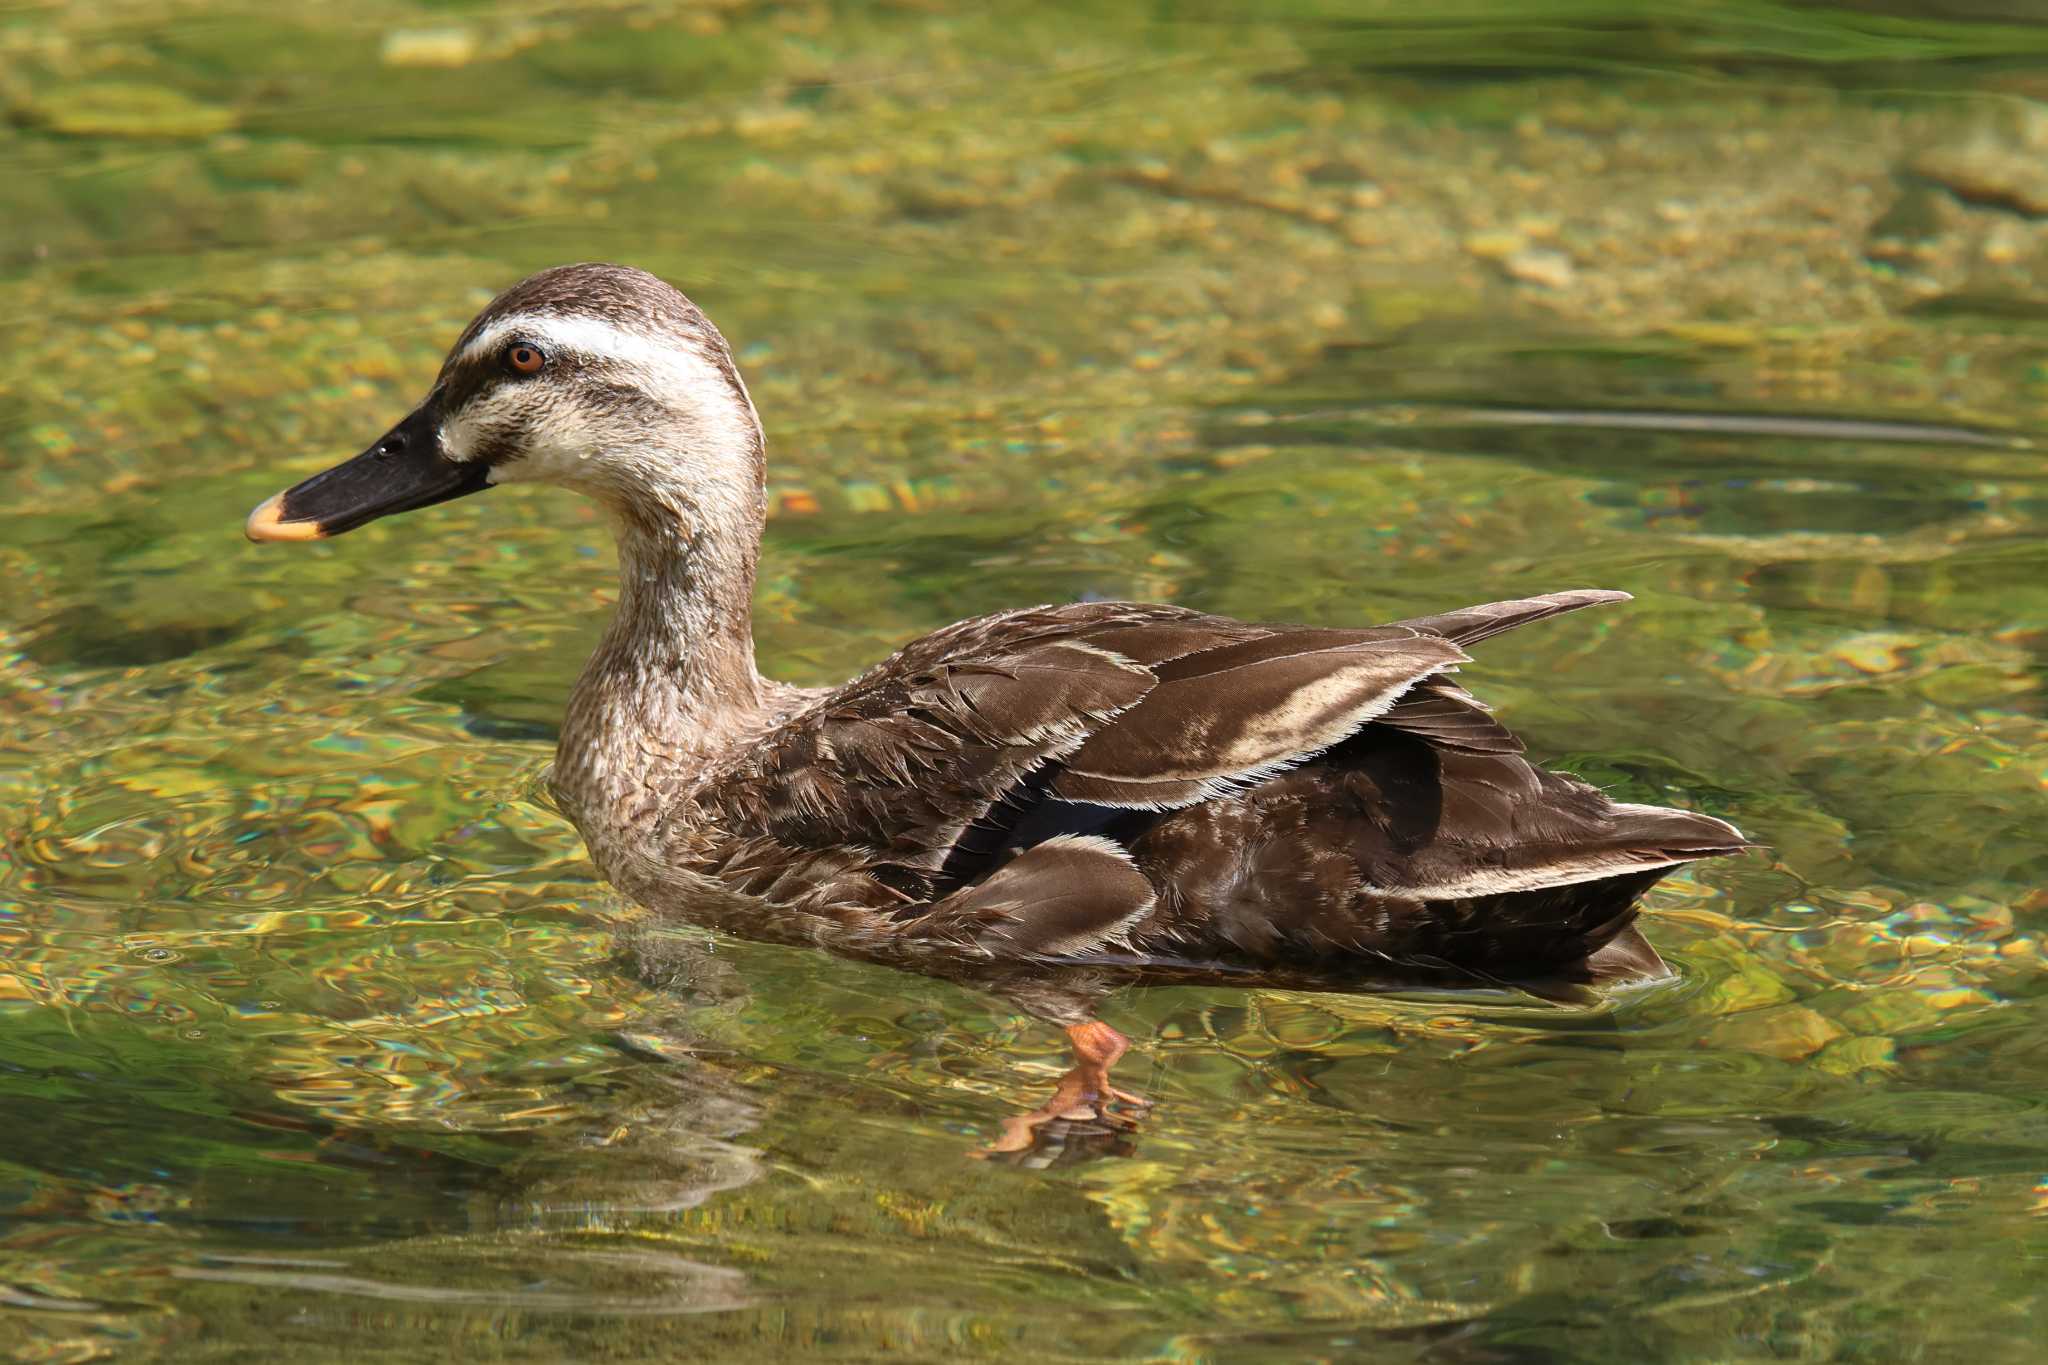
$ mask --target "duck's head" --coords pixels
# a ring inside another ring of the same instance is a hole
[[[650,273],[612,264],[578,264],[547,269],[510,287],[481,312],[455,343],[426,399],[365,451],[266,500],[249,514],[245,530],[252,541],[305,540],[337,535],[375,519],[511,482],[552,482],[595,496],[630,523],[667,514],[682,518],[692,534],[727,529],[704,522],[758,521],[763,447],[759,422],[723,337],[683,294]]]

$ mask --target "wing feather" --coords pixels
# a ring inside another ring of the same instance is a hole
[[[1053,956],[1077,953],[1113,943],[1155,906],[1154,888],[1119,844],[1101,837],[1060,835],[1031,846],[982,880],[942,900],[908,928],[923,936],[964,940],[1001,955]]]
[[[1156,670],[1162,681],[1143,701],[1091,735],[1067,760],[1053,787],[1054,796],[1074,801],[1157,810],[1186,805],[1302,761],[1337,743],[1389,708],[1414,683],[1467,658],[1447,640],[1403,630],[1395,632],[1307,632],[1278,634],[1182,658]]]
[[[1451,749],[1469,753],[1516,754],[1525,751],[1522,741],[1493,718],[1485,704],[1443,676],[1433,676],[1416,684],[1379,718],[1378,722],[1419,736],[1438,749]]]

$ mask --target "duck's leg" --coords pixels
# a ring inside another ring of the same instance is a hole
[[[1066,1027],[1073,1053],[1073,1065],[1060,1079],[1050,1100],[1028,1113],[1006,1117],[999,1138],[975,1155],[982,1156],[1027,1151],[1036,1144],[1041,1127],[1056,1120],[1075,1122],[1108,1120],[1107,1105],[1113,1101],[1137,1107],[1150,1106],[1145,1097],[1116,1088],[1110,1081],[1110,1070],[1129,1048],[1129,1040],[1116,1030],[1094,1018]]]
[[[1021,976],[999,990],[1037,1016],[1070,1018],[1092,1009],[1092,1002],[1074,997],[1057,964],[1064,959],[1119,943],[1123,935],[1155,906],[1155,891],[1121,845],[1100,836],[1060,835],[1026,849],[979,882],[943,899],[908,931],[949,944],[970,943],[994,964],[1014,964]],[[977,1155],[1021,1152],[1034,1147],[1038,1130],[1054,1120],[1107,1120],[1104,1107],[1111,1101],[1143,1106],[1143,1098],[1110,1085],[1110,1069],[1129,1047],[1128,1039],[1107,1025],[1091,1018],[1066,1026],[1074,1061],[1046,1105],[1005,1121],[1000,1139]]]
[[[1143,1096],[1121,1090],[1110,1084],[1110,1070],[1129,1048],[1129,1039],[1105,1023],[1092,1019],[1068,1027],[1066,1031],[1073,1050],[1074,1065],[1062,1080],[1056,1095],[1071,1090],[1078,1102],[1114,1100],[1140,1106],[1150,1105]]]

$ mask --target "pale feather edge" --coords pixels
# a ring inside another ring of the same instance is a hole
[[[1118,801],[1060,797],[1055,793],[1054,799],[1156,813],[1182,809],[1225,796],[1240,794],[1270,777],[1307,763],[1348,739],[1392,709],[1399,699],[1428,677],[1457,672],[1458,663],[1470,661],[1463,655],[1449,664],[1434,666],[1390,687],[1352,715],[1341,730],[1325,743],[1229,773],[1198,781],[1195,792],[1185,799],[1170,801]],[[1107,779],[1136,785],[1142,779]],[[1104,778],[1097,775],[1077,772],[1077,776]]]
[[[1092,851],[1119,860],[1147,885],[1148,893],[1133,909],[1104,932],[1075,936],[1048,946],[1053,952],[1040,955],[1066,957],[1092,947],[1111,945],[1128,952],[1131,948],[1129,934],[1139,921],[1156,907],[1159,896],[1124,846],[1104,836],[1091,834],[1054,835],[1034,847],[1061,846]]]

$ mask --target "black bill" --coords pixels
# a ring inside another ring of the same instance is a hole
[[[337,535],[386,515],[406,511],[477,492],[487,486],[488,465],[481,461],[460,463],[446,459],[440,451],[438,411],[431,398],[365,451],[266,500],[250,513],[244,529],[253,541],[309,540]]]

